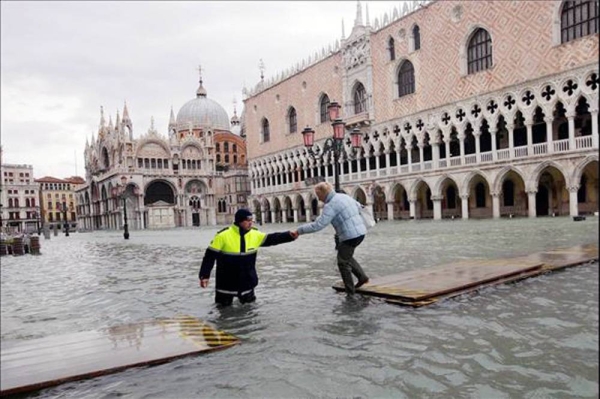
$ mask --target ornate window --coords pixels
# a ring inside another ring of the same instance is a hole
[[[401,97],[415,92],[415,87],[414,68],[411,62],[407,60],[403,62],[399,70],[398,75],[398,96]]]
[[[561,43],[565,43],[572,40],[599,32],[599,4],[597,0],[573,0],[564,2],[561,15]]]
[[[296,111],[294,107],[290,107],[287,118],[288,119],[289,133],[296,133],[297,129],[297,116]]]
[[[492,52],[492,41],[490,35],[485,29],[480,28],[475,31],[469,42],[467,54],[468,58],[468,72],[469,74],[488,69],[493,65]]]
[[[324,123],[328,121],[329,119],[328,112],[327,108],[330,103],[330,100],[327,94],[325,94],[321,97],[320,106],[320,123]]]
[[[420,29],[418,25],[415,25],[413,28],[412,32],[413,46],[413,51],[419,50],[420,48]]]
[[[367,111],[366,104],[366,92],[364,87],[362,83],[358,83],[354,90],[353,98],[354,100],[354,113],[359,114]]]
[[[216,152],[220,152],[220,143],[215,143],[215,150]]]
[[[390,61],[395,60],[395,43],[393,38],[391,36],[388,41],[388,47],[387,47],[389,54],[389,59]]]
[[[228,142],[224,142],[223,147],[224,147],[223,151],[226,153],[230,152],[229,151],[229,144]]]
[[[265,117],[262,122],[262,142],[268,142],[270,139],[270,133],[269,122]]]

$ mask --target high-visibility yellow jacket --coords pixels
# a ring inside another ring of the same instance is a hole
[[[289,232],[272,233],[266,234],[254,228],[244,233],[234,224],[217,233],[206,250],[199,273],[199,279],[205,279],[209,278],[216,259],[217,264],[216,279],[216,291],[227,294],[238,295],[244,294],[255,288],[259,282],[256,270],[256,262],[257,252],[259,247],[271,246],[293,241],[292,237]]]

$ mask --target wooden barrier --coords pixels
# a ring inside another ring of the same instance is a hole
[[[2,342],[0,357],[0,395],[6,395],[33,391],[67,382],[104,375],[124,370],[128,368],[164,363],[174,359],[193,354],[204,353],[227,348],[240,342],[236,337],[217,330],[198,319],[186,315],[169,319],[156,320],[150,322],[117,326],[98,331],[82,332],[31,340],[12,342]]]
[[[22,236],[16,236],[13,238],[12,249],[13,255],[16,256],[24,255],[25,251],[24,240]]]
[[[40,240],[39,236],[31,236],[30,239],[29,253],[33,255],[40,255]]]
[[[436,267],[416,270],[388,276],[371,279],[369,283],[358,289],[357,293],[365,295],[384,298],[388,303],[418,307],[432,304],[438,301],[478,290],[494,285],[517,281],[549,272],[598,260],[598,247],[593,244],[541,252],[526,256],[495,260],[474,260],[462,261]],[[338,283],[332,287],[338,291],[344,291],[343,284]]]

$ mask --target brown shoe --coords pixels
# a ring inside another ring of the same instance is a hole
[[[368,283],[369,281],[368,277],[366,280],[358,281],[355,286],[355,289],[357,289],[363,286],[363,285]]]

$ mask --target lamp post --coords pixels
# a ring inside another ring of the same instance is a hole
[[[37,233],[39,236],[41,232],[40,229],[40,213],[37,211],[33,211],[33,216],[36,221],[36,225]]]
[[[339,178],[340,170],[339,159],[342,154],[346,154],[347,159],[355,159],[358,153],[358,149],[361,148],[362,134],[359,128],[355,127],[350,134],[351,139],[352,153],[346,153],[343,143],[345,132],[345,124],[340,117],[340,104],[334,101],[328,105],[328,110],[329,118],[332,122],[333,132],[333,137],[328,137],[325,142],[322,148],[313,149],[314,141],[314,130],[307,126],[302,132],[303,136],[304,144],[307,149],[310,156],[314,159],[318,158],[322,160],[327,154],[332,153],[334,160],[334,186],[336,192],[340,192],[340,187]]]
[[[69,224],[67,218],[67,209],[66,200],[63,200],[62,205],[63,216],[65,232],[65,236],[68,237],[69,235]]]
[[[127,210],[126,192],[127,184],[127,177],[122,175],[121,180],[121,188],[120,186],[121,194],[121,198],[123,202],[124,220],[124,232],[123,236],[125,240],[129,239],[130,234],[128,229]]]

